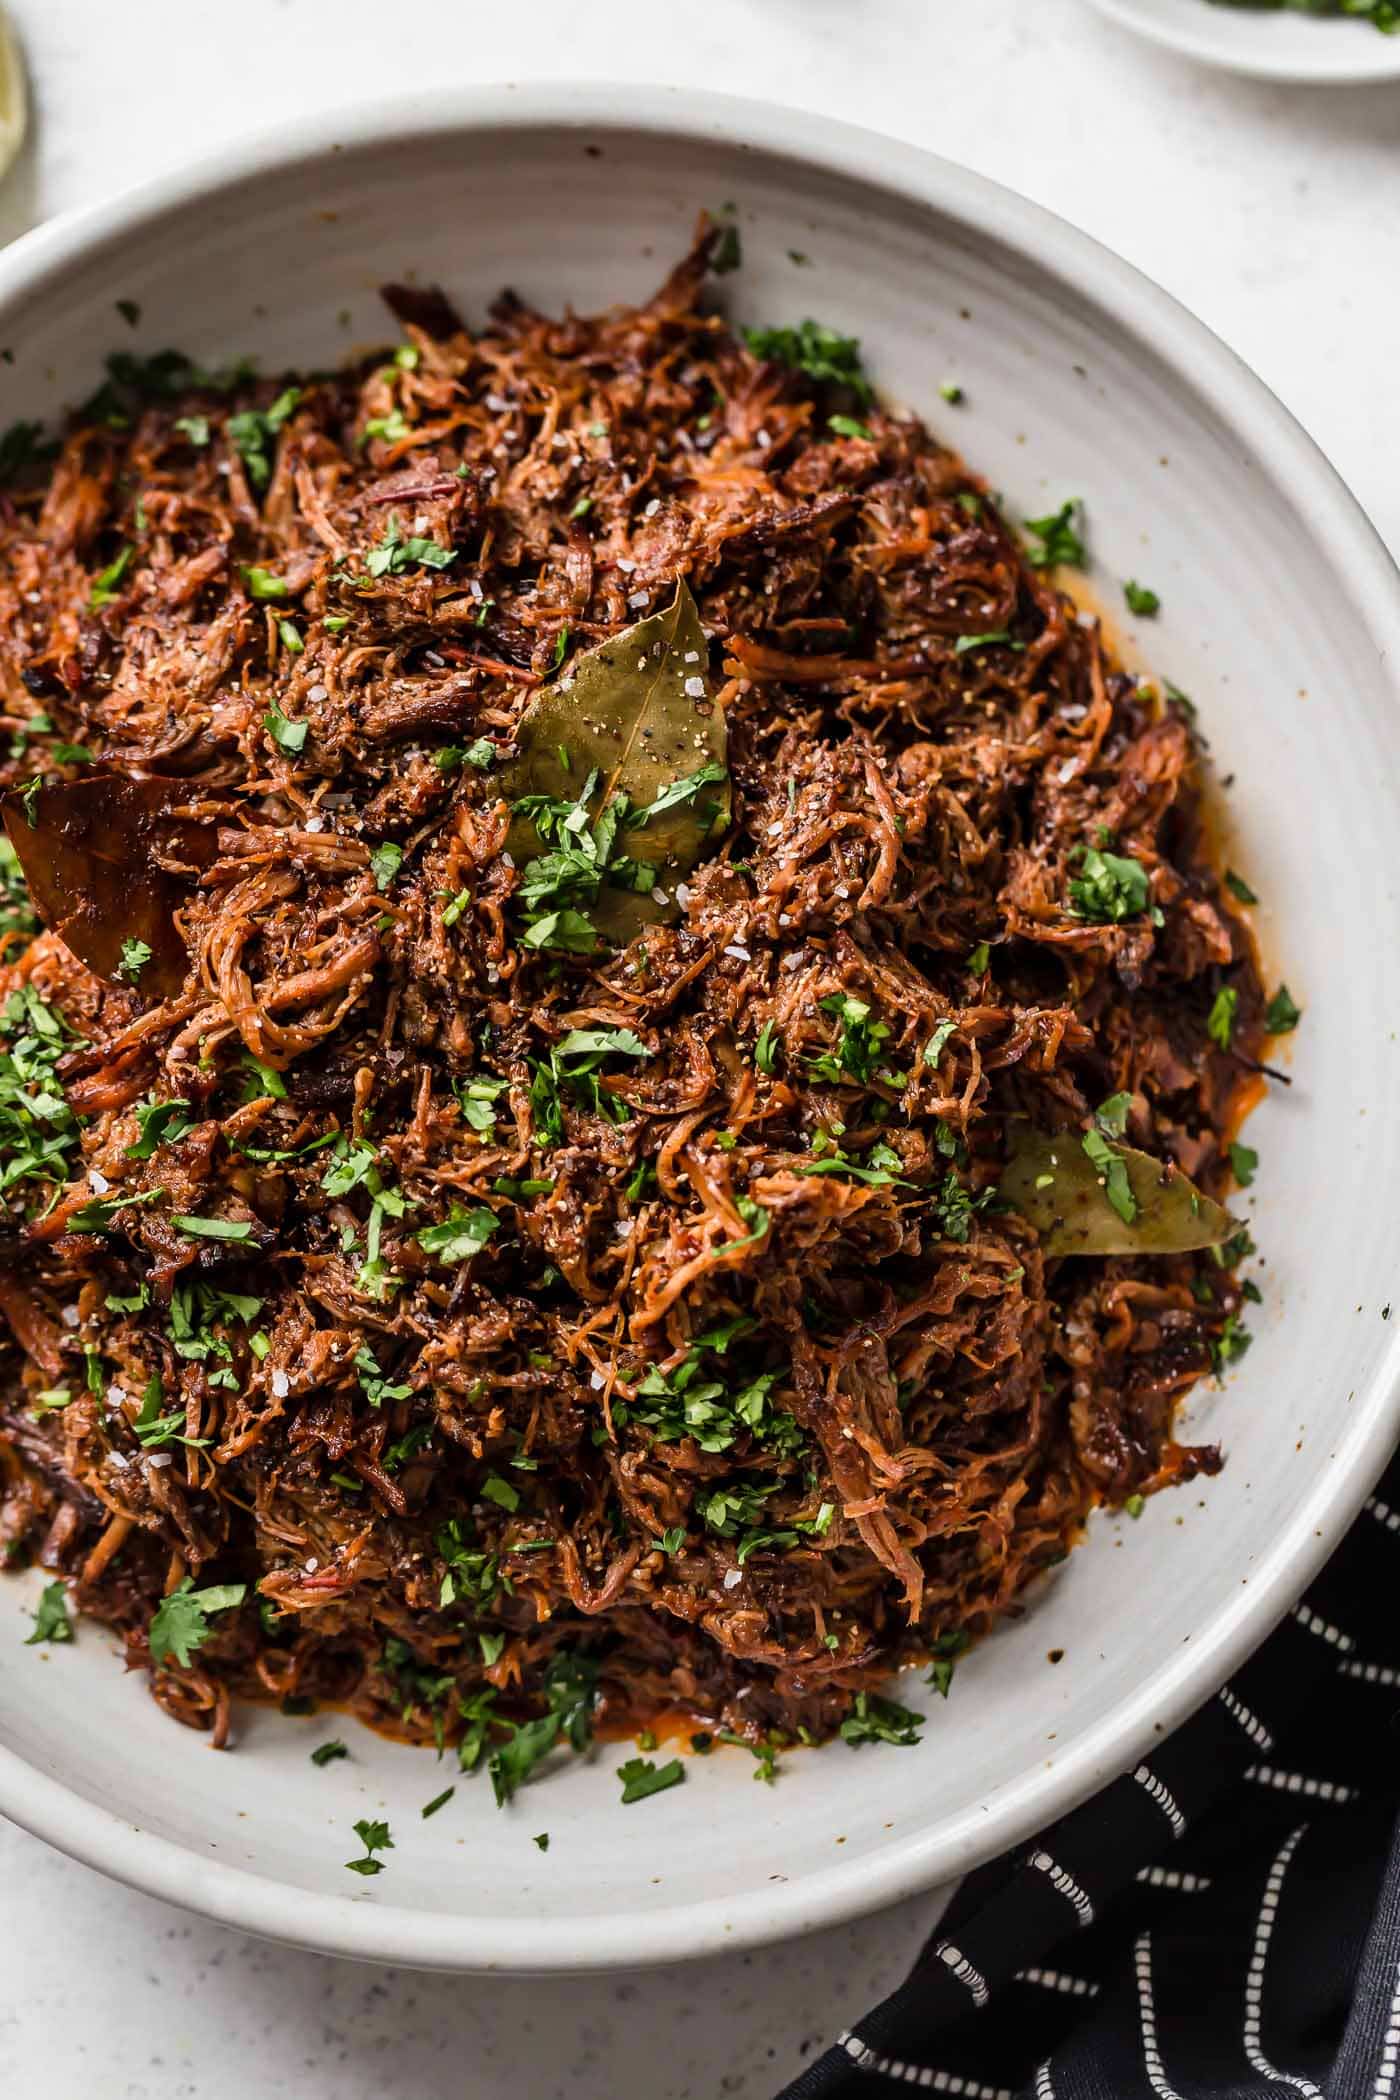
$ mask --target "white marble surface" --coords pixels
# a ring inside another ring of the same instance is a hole
[[[1068,216],[1146,269],[1228,339],[1312,430],[1400,553],[1400,391],[1393,381],[1400,280],[1400,216],[1395,211],[1400,88],[1293,90],[1252,85],[1171,61],[1108,26],[1074,0],[707,0],[703,11],[659,0],[531,0],[530,6],[488,10],[476,0],[242,0],[235,10],[188,0],[9,0],[30,55],[35,131],[21,163],[0,189],[0,238],[317,100],[340,103],[429,81],[536,77],[689,81],[785,99],[895,132],[979,168]],[[387,2093],[578,2100],[762,2100],[859,2007],[892,1985],[920,1939],[923,1903],[771,1952],[663,1974],[549,1984],[428,1978],[289,1953],[196,1921],[114,1887],[0,1823],[0,2092],[126,2100],[369,2100]]]

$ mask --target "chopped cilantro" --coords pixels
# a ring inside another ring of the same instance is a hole
[[[374,847],[370,856],[370,865],[377,889],[382,893],[389,890],[397,876],[404,857],[404,848],[395,842],[385,840]]]
[[[1113,1149],[1099,1129],[1093,1129],[1082,1137],[1082,1147],[1103,1181],[1106,1198],[1112,1208],[1125,1223],[1131,1224],[1137,1216],[1138,1206],[1130,1183],[1126,1164],[1121,1154]]]
[[[970,635],[957,636],[954,646],[954,654],[959,657],[981,648],[994,645],[1009,645],[1020,650],[1024,645],[1014,642],[1009,630],[1004,628]]]
[[[364,1846],[364,1856],[344,1863],[348,1869],[364,1876],[373,1876],[383,1871],[384,1862],[374,1857],[374,1853],[395,1848],[387,1822],[379,1820],[359,1819],[353,1826],[356,1835]]]
[[[873,399],[871,386],[862,369],[858,339],[844,336],[809,318],[796,327],[748,328],[741,330],[748,348],[758,358],[787,365],[813,379],[847,387],[863,405]]]
[[[57,1580],[44,1587],[34,1617],[33,1630],[24,1645],[69,1643],[74,1640],[74,1629],[68,1614],[66,1603],[67,1591],[63,1581]]]
[[[1050,568],[1061,565],[1082,568],[1087,566],[1087,551],[1073,521],[1080,508],[1079,499],[1069,499],[1054,513],[1038,519],[1026,521],[1026,529],[1040,544],[1031,548],[1028,557],[1031,567]]]
[[[250,484],[258,491],[266,487],[272,475],[272,453],[278,432],[294,411],[301,398],[300,390],[294,386],[283,391],[265,411],[251,409],[232,414],[227,421],[227,434],[241,457]]]
[[[618,1777],[622,1784],[622,1804],[627,1805],[683,1783],[686,1777],[683,1762],[677,1757],[659,1767],[652,1760],[635,1757],[623,1763],[618,1769]]]
[[[272,1100],[285,1100],[288,1096],[288,1084],[274,1065],[266,1065],[249,1050],[243,1050],[243,1065],[250,1074],[246,1088],[243,1092],[243,1100],[262,1100],[263,1094],[271,1094]],[[256,1078],[256,1087],[252,1082]]]
[[[1208,1038],[1224,1051],[1230,1050],[1239,996],[1237,989],[1231,986],[1222,986],[1216,993],[1207,1021]]]
[[[841,1724],[840,1735],[854,1747],[866,1742],[886,1742],[900,1746],[912,1746],[918,1743],[923,1716],[893,1701],[872,1693],[858,1692],[855,1696],[853,1710]]]
[[[263,566],[255,565],[244,565],[242,573],[249,596],[256,601],[275,601],[290,596],[290,587],[286,581]]]
[[[825,996],[817,1002],[820,1011],[837,1019],[842,1024],[834,1050],[808,1059],[807,1064],[812,1076],[838,1084],[854,1081],[862,1085],[872,1077],[878,1057],[892,1030],[886,1022],[870,1020],[871,1008],[868,1002],[844,993]]]
[[[149,1652],[153,1663],[158,1664],[174,1659],[181,1667],[188,1667],[193,1652],[205,1644],[210,1635],[209,1617],[241,1605],[246,1595],[246,1583],[209,1586],[196,1591],[191,1576],[186,1576],[176,1589],[163,1598],[151,1620],[148,1635]]]
[[[183,1214],[172,1216],[171,1222],[176,1228],[190,1237],[211,1240],[235,1242],[245,1241],[251,1237],[253,1229],[251,1221]]]
[[[1229,1363],[1236,1361],[1245,1354],[1253,1339],[1234,1314],[1227,1316],[1221,1331],[1212,1348],[1212,1358],[1217,1371],[1223,1370]]]
[[[923,1052],[923,1061],[925,1065],[936,1069],[943,1051],[956,1029],[956,1022],[951,1018],[947,1018],[937,1024],[933,1034]]]
[[[490,1238],[499,1228],[499,1221],[494,1212],[482,1205],[468,1209],[454,1202],[445,1220],[425,1228],[416,1235],[418,1246],[446,1264],[458,1264],[469,1260],[485,1246]]]
[[[348,1758],[350,1754],[347,1746],[341,1739],[332,1739],[320,1745],[310,1753],[310,1760],[317,1768],[324,1768],[334,1761]]]
[[[402,574],[415,566],[438,570],[444,569],[457,559],[456,549],[445,548],[431,539],[415,536],[403,538],[395,521],[387,530],[384,539],[366,556],[366,568],[371,577]]]
[[[1160,609],[1160,598],[1155,591],[1132,580],[1126,580],[1123,585],[1124,598],[1129,610],[1139,617],[1154,617]]]
[[[1259,1156],[1257,1150],[1233,1141],[1229,1146],[1229,1156],[1233,1173],[1241,1188],[1250,1186],[1257,1168]]]
[[[940,1636],[933,1642],[931,1652],[931,1667],[926,1681],[943,1699],[948,1697],[957,1658],[970,1647],[970,1637],[965,1629],[959,1629]]]
[[[310,725],[306,720],[289,720],[274,703],[263,715],[263,725],[276,744],[283,750],[292,755],[298,754],[303,750]]]
[[[137,549],[134,544],[127,543],[115,558],[94,580],[89,599],[89,608],[95,611],[109,603],[118,596],[122,584],[136,556]]]
[[[776,1070],[776,1058],[780,1043],[773,1023],[770,1019],[764,1023],[755,1044],[754,1061],[756,1069],[771,1076]]]
[[[151,959],[153,951],[145,941],[134,937],[127,937],[122,941],[119,967],[119,974],[126,976],[135,984],[144,966]]]
[[[1137,860],[1092,846],[1080,846],[1073,854],[1080,870],[1069,882],[1070,915],[1098,923],[1118,923],[1149,909],[1150,893],[1148,873]],[[1153,923],[1161,924],[1161,913],[1153,906]]]
[[[1281,984],[1267,1006],[1264,1017],[1264,1027],[1271,1036],[1293,1032],[1301,1017],[1301,1010],[1294,1002],[1286,985]]]

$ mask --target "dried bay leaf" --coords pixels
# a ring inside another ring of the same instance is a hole
[[[6,795],[3,806],[6,831],[16,851],[36,907],[46,925],[98,976],[117,982],[125,940],[142,940],[152,951],[140,977],[146,995],[171,996],[182,988],[189,960],[172,914],[189,896],[197,871],[212,863],[217,850],[215,825],[177,814],[199,794],[185,781],[114,772]]]
[[[625,943],[646,925],[678,917],[673,889],[729,820],[731,806],[725,725],[708,677],[708,645],[690,589],[679,580],[673,603],[582,655],[530,707],[517,729],[517,755],[499,773],[501,791],[514,805],[538,796],[553,806],[577,804],[592,780],[592,790],[571,831],[574,849],[593,856],[599,869],[615,868],[616,880],[603,873],[593,897],[569,896],[604,938]],[[519,867],[559,850],[528,808],[516,809],[505,846]],[[658,903],[652,888],[665,889],[667,901]]]
[[[1240,1227],[1223,1207],[1205,1194],[1174,1164],[1121,1143],[1103,1141],[1100,1151],[1125,1171],[1127,1195],[1120,1193],[1120,1209],[1110,1199],[1108,1174],[1085,1150],[1083,1133],[1073,1131],[1052,1134],[1029,1130],[1015,1140],[998,1192],[1038,1231],[1046,1255],[1168,1254],[1192,1251],[1226,1242]]]

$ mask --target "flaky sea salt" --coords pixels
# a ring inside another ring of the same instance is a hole
[[[287,1397],[290,1391],[290,1381],[288,1373],[281,1369],[275,1369],[271,1374],[270,1385],[273,1396],[280,1399]]]
[[[650,893],[652,900],[660,906],[665,906],[669,901],[665,890],[658,885],[653,887]]]
[[[95,1168],[91,1168],[88,1175],[89,1183],[93,1190],[100,1195],[106,1194],[110,1190],[111,1184],[103,1174]]]
[[[698,675],[693,675],[686,678],[684,682],[684,691],[687,696],[693,698],[705,698],[706,689],[704,679]]]
[[[149,1454],[146,1459],[146,1464],[152,1469],[159,1470],[170,1466],[172,1462],[171,1454],[167,1453]]]
[[[726,946],[723,951],[724,955],[747,962],[751,957],[749,949],[740,943],[736,942]]]
[[[637,609],[645,607],[649,603],[650,592],[644,589],[630,595],[627,602],[630,608]]]
[[[742,1581],[742,1571],[736,1567],[728,1569],[723,1578],[723,1587],[727,1590],[734,1590]]]
[[[649,518],[655,516],[661,507],[659,498],[652,498],[644,508],[643,516]]]

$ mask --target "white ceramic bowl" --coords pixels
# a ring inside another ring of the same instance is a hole
[[[1090,0],[1102,14],[1149,39],[1199,61],[1260,78],[1299,84],[1349,84],[1400,78],[1400,35],[1386,35],[1364,20],[1315,16],[1291,12],[1257,12],[1251,8],[1211,5],[1208,0]]]
[[[914,150],[813,117],[671,90],[489,89],[311,122],[30,236],[0,258],[0,328],[8,414],[50,414],[91,387],[103,349],[176,343],[208,362],[253,350],[269,371],[393,334],[375,290],[388,277],[441,281],[472,316],[504,282],[548,306],[644,295],[685,245],[698,205],[737,204],[745,266],[720,287],[743,318],[792,321],[810,313],[863,337],[872,370],[893,396],[917,405],[1030,514],[1082,495],[1104,596],[1131,574],[1161,592],[1163,616],[1142,634],[1163,670],[1195,695],[1235,814],[1231,856],[1263,897],[1262,938],[1305,1007],[1291,1093],[1279,1092],[1249,1128],[1264,1161],[1247,1203],[1268,1258],[1256,1345],[1226,1389],[1198,1393],[1189,1426],[1229,1451],[1221,1478],[1154,1501],[1139,1523],[1103,1519],[1028,1611],[961,1666],[950,1701],[905,1688],[930,1717],[921,1748],[795,1753],[771,1789],[738,1751],[693,1761],[686,1785],[623,1811],[612,1769],[625,1749],[561,1767],[498,1814],[480,1777],[428,1823],[418,1810],[448,1779],[431,1757],[325,1718],[247,1717],[232,1756],[166,1721],[94,1627],[53,1651],[21,1645],[38,1578],[0,1582],[0,1810],[92,1865],[233,1924],[326,1950],[428,1966],[541,1970],[665,1961],[815,1928],[960,1874],[1083,1798],[1210,1694],[1283,1612],[1356,1511],[1395,1438],[1400,1327],[1379,1317],[1400,1268],[1400,1089],[1393,1029],[1400,1005],[1394,840],[1400,833],[1400,579],[1354,502],[1288,415],[1228,350],[1130,268],[1016,197]],[[354,1818],[386,1815],[396,1843],[378,1880],[346,1874]],[[307,1751],[333,1732],[350,1736],[354,1760],[315,1770]],[[141,304],[135,339],[113,310],[118,297]],[[965,408],[939,402],[946,378],[966,386]]]

